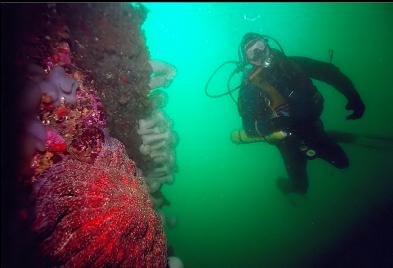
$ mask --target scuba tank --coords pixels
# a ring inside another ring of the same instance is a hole
[[[231,136],[231,140],[233,143],[240,144],[246,144],[258,142],[266,142],[272,144],[276,143],[291,135],[292,134],[281,130],[282,131],[277,131],[265,136],[258,137],[254,137],[247,135],[247,134],[243,129],[240,129],[232,131]],[[317,156],[317,152],[312,148],[308,146],[304,143],[301,143],[298,149],[309,159],[313,159]]]
[[[242,129],[238,129],[240,130],[234,130],[231,134],[231,139],[233,143],[240,144],[250,143],[259,142],[263,142],[274,143],[281,140],[285,138],[289,135],[287,132],[283,131],[278,131],[274,132],[271,134],[263,136],[254,137],[247,135],[247,133]]]

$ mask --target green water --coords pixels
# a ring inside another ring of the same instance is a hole
[[[205,83],[216,67],[226,60],[237,60],[237,46],[245,33],[252,31],[273,36],[280,42],[287,54],[311,57],[328,62],[328,49],[334,49],[333,63],[352,79],[366,105],[366,112],[361,120],[346,121],[345,98],[333,88],[321,82],[315,82],[325,99],[325,107],[322,117],[327,129],[393,137],[392,73],[393,53],[393,4],[366,3],[144,3],[150,11],[143,26],[151,58],[167,61],[177,67],[177,76],[168,90],[169,102],[165,110],[174,122],[174,129],[181,139],[176,149],[178,169],[173,185],[164,187],[163,191],[172,204],[164,209],[166,213],[177,216],[177,228],[167,230],[168,241],[187,268],[246,267],[305,267],[327,250],[331,248],[372,209],[393,194],[393,150],[377,150],[351,144],[342,144],[350,159],[351,165],[347,170],[339,170],[319,159],[309,162],[308,167],[310,188],[306,198],[284,196],[275,186],[275,178],[287,175],[277,148],[263,143],[240,145],[230,143],[231,130],[242,127],[236,106],[228,96],[217,99],[208,98],[204,93]],[[226,91],[226,78],[234,66],[229,66],[216,77],[211,86],[212,94]]]

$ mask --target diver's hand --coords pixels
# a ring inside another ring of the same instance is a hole
[[[352,110],[354,112],[345,118],[348,120],[353,120],[361,118],[365,110],[365,106],[363,102],[360,99],[356,101],[349,101],[346,106],[345,108],[348,110]]]

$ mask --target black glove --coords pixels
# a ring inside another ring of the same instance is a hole
[[[361,99],[359,99],[355,101],[349,101],[346,106],[345,108],[348,110],[352,110],[354,112],[345,118],[348,120],[352,120],[361,118],[365,110],[365,106]]]

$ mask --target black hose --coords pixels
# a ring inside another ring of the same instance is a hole
[[[239,45],[238,51],[238,55],[240,62],[234,61],[226,61],[216,68],[209,78],[205,86],[205,93],[208,97],[215,98],[224,97],[222,96],[230,95],[230,96],[235,103],[237,103],[232,93],[239,89],[241,85],[238,86],[231,90],[230,87],[230,82],[233,76],[237,73],[244,70],[246,63],[240,46]],[[232,73],[228,79],[227,86],[227,92],[222,94],[214,95],[209,94],[208,89],[210,82],[214,76],[221,68],[227,64],[231,64],[230,63],[236,64],[236,68]],[[266,35],[261,35],[265,38],[273,40],[277,45],[280,49],[283,55],[285,55],[284,51],[282,47],[278,41],[270,36]]]
[[[231,90],[229,88],[229,84],[233,75],[240,71],[239,68],[239,62],[235,61],[226,61],[216,68],[215,70],[209,78],[205,86],[205,94],[209,97],[213,98],[217,98],[230,94],[235,91],[241,86],[239,86]],[[214,76],[221,68],[227,64],[231,64],[230,63],[236,64],[237,66],[237,68],[233,71],[228,80],[228,85],[227,83],[228,89],[228,91],[227,92],[216,95],[209,94],[208,89],[210,82]],[[233,96],[231,94],[232,99],[234,100]]]
[[[270,39],[274,41],[281,51],[284,56],[285,54],[284,50],[278,41],[274,38],[270,36],[266,35],[261,35],[264,37]]]
[[[230,82],[233,76],[238,72],[238,68],[234,70],[228,79],[227,86],[227,90],[228,90],[226,94],[229,94],[234,103],[237,105],[237,102],[234,97],[232,93],[240,88],[241,85],[238,86],[231,90],[230,89]]]

